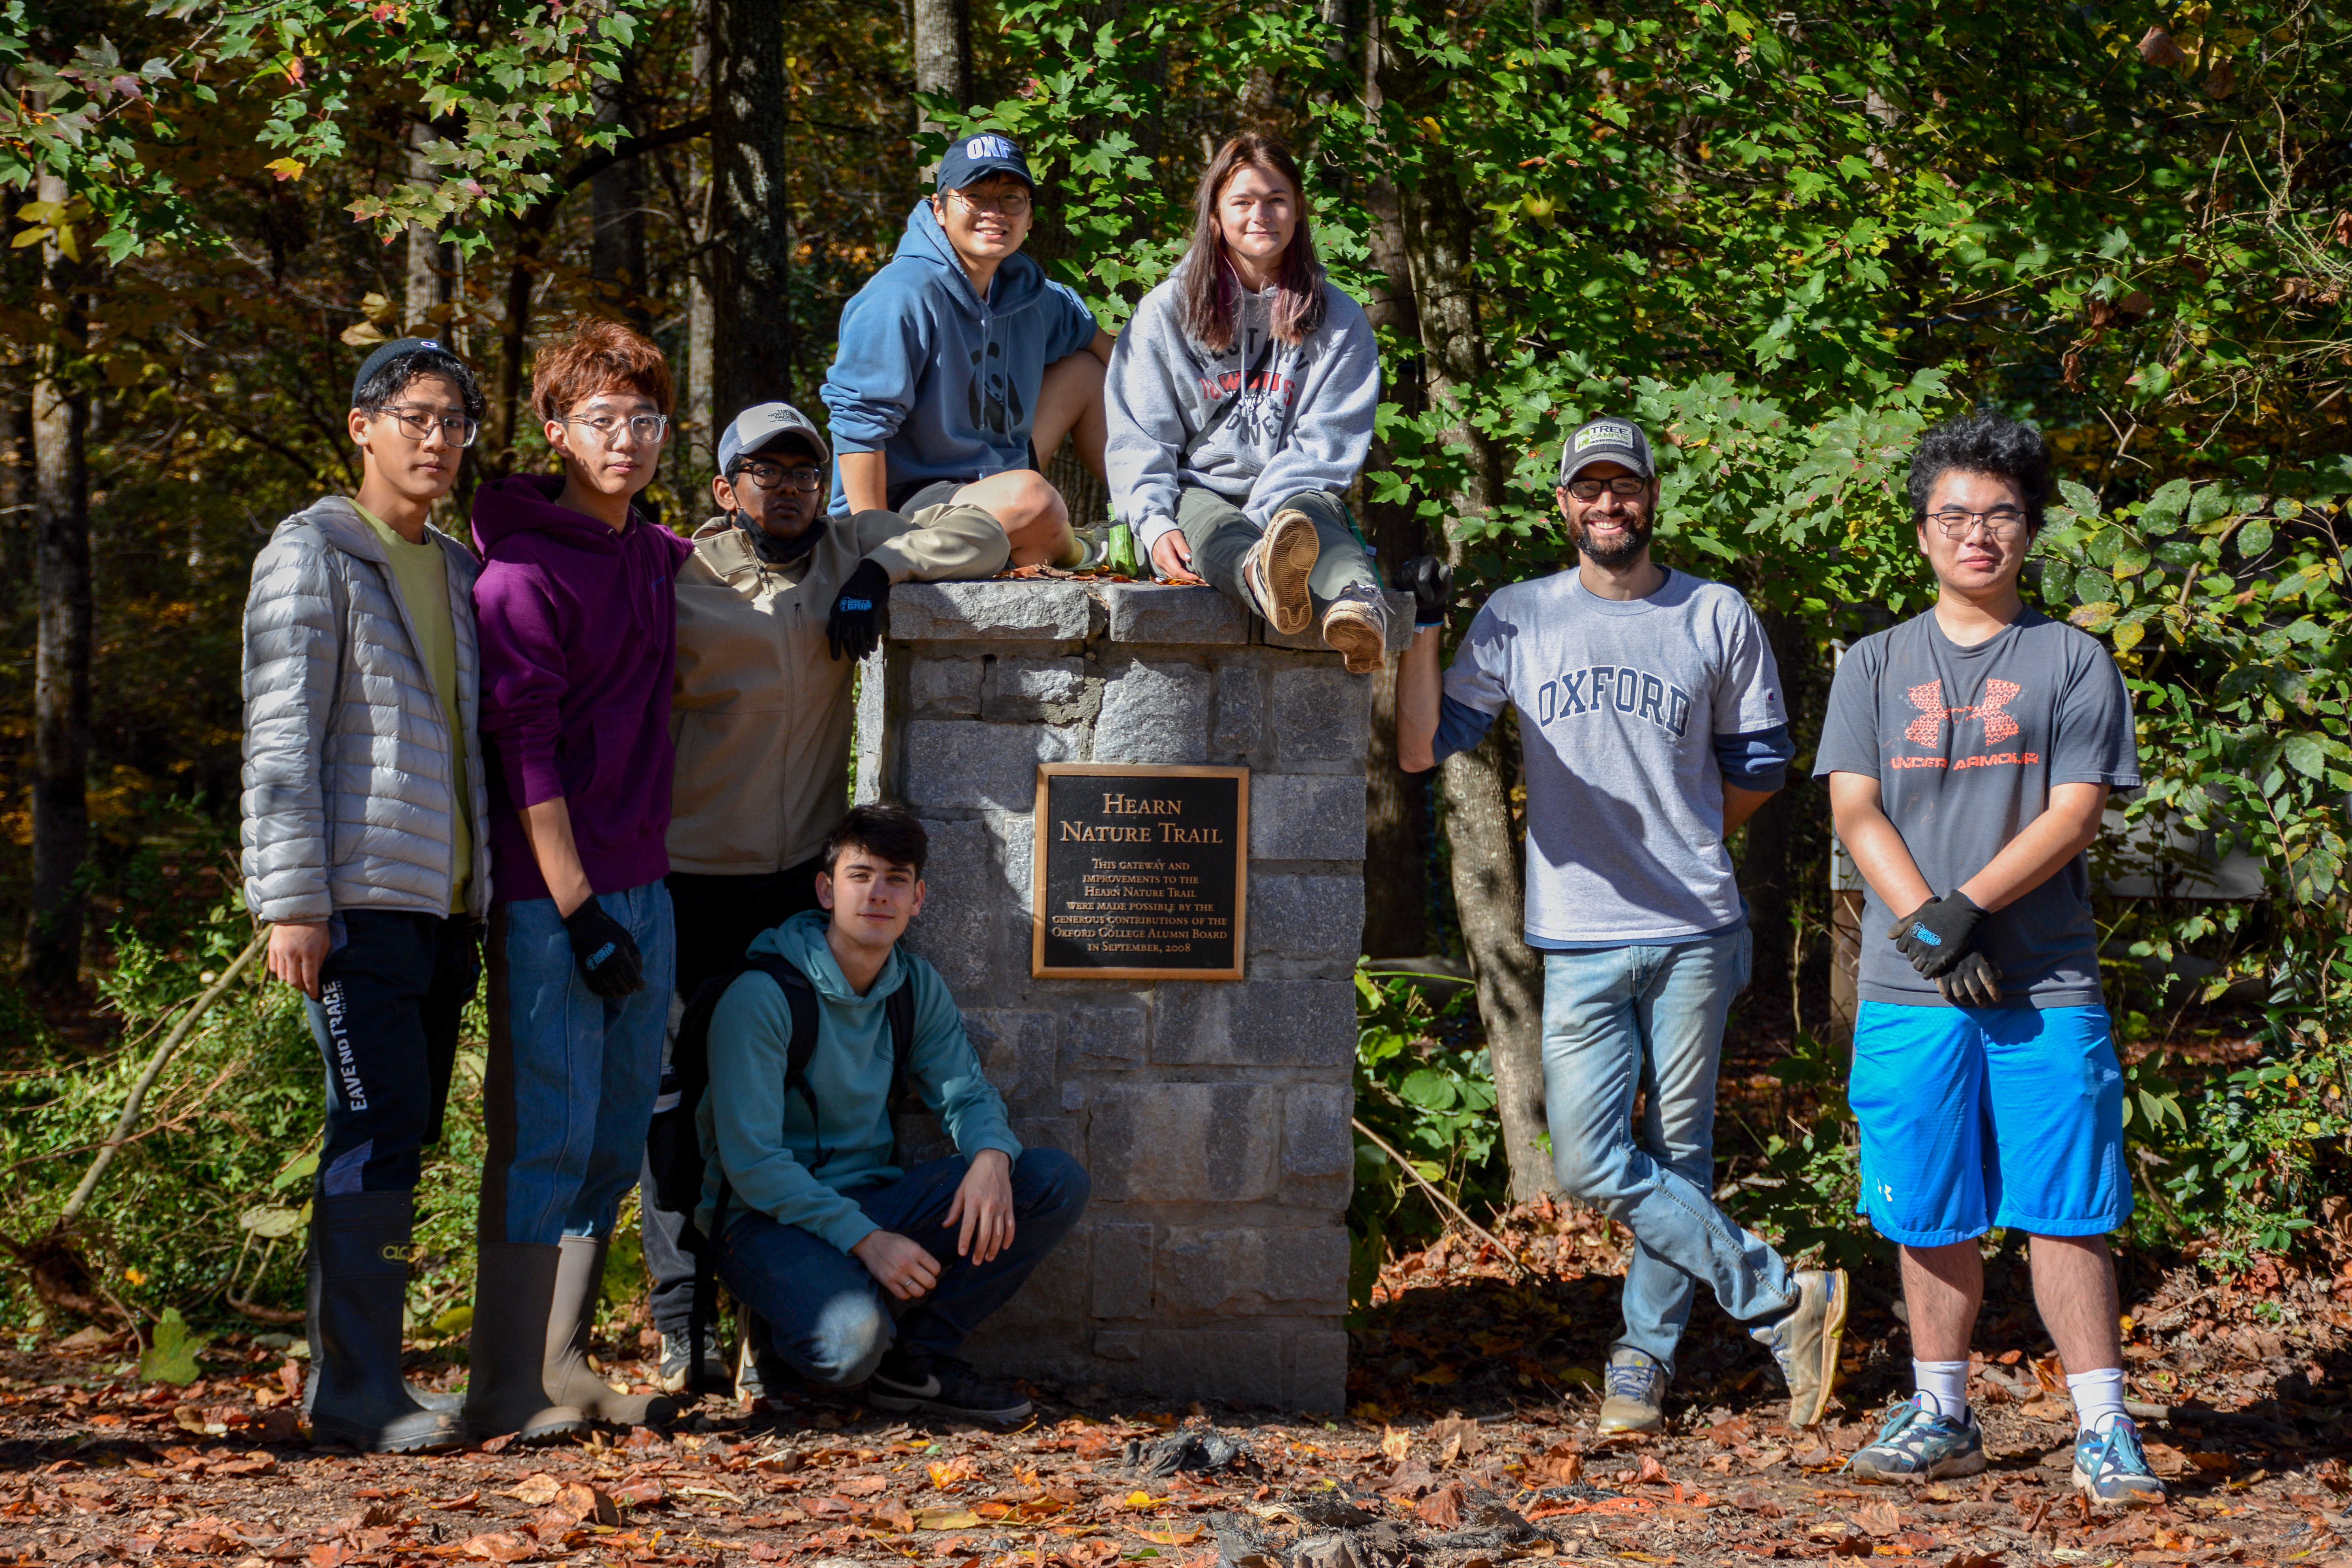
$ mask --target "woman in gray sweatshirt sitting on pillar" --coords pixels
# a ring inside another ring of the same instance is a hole
[[[1274,139],[1246,132],[1226,142],[1201,180],[1192,244],[1171,278],[1146,296],[1111,355],[1105,390],[1108,431],[1105,468],[1118,519],[1132,525],[1159,577],[1177,583],[1208,582],[1262,615],[1280,633],[1298,634],[1318,620],[1323,639],[1360,675],[1381,668],[1386,641],[1386,610],[1367,548],[1342,498],[1366,460],[1380,395],[1378,343],[1361,307],[1328,281],[1312,244],[1298,168],[1288,149]]]

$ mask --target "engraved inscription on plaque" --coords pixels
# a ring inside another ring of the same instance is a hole
[[[1248,775],[1247,768],[1049,763],[1038,767],[1032,973],[1037,977],[1240,979],[1244,953]]]

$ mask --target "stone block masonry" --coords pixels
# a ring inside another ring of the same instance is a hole
[[[1353,963],[1360,943],[1370,686],[1320,647],[1275,645],[1259,621],[1211,589],[1054,581],[899,585],[891,594],[889,638],[862,672],[856,798],[905,801],[932,833],[927,905],[908,940],[954,987],[970,1035],[1023,1140],[1081,1156],[1095,1180],[1092,1208],[1068,1245],[969,1347],[989,1369],[1171,1400],[1203,1398],[1337,1414],[1345,1401],[1346,1211],[1352,1169]],[[1241,982],[1032,980],[1030,971],[1035,767],[1043,762],[1244,765],[1251,770],[1246,976]],[[1396,648],[1410,636],[1410,601],[1391,598]],[[908,1151],[939,1146],[937,1129],[908,1126]]]

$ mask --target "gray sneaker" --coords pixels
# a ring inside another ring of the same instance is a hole
[[[1604,1396],[1596,1428],[1600,1437],[1658,1433],[1663,1427],[1663,1401],[1669,1378],[1663,1364],[1642,1351],[1622,1346],[1613,1349],[1604,1373]]]
[[[1796,1307],[1780,1321],[1750,1330],[1750,1335],[1770,1350],[1790,1388],[1789,1425],[1801,1429],[1820,1423],[1825,1415],[1839,1371],[1839,1359],[1849,1302],[1847,1276],[1843,1269],[1798,1271],[1792,1278],[1800,1292]]]

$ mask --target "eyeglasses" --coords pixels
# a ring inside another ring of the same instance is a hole
[[[1016,217],[1030,212],[1033,203],[1032,194],[1025,191],[1003,192],[993,196],[976,195],[966,190],[959,189],[947,194],[968,210]]]
[[[1923,517],[1923,521],[1933,522],[1945,540],[1957,542],[1965,539],[1976,525],[1982,524],[1990,540],[2001,543],[2013,542],[2026,529],[2026,517],[2018,508],[2001,505],[1983,512],[1974,512],[1956,508],[1947,508]]]
[[[603,445],[611,448],[625,440],[635,443],[659,443],[665,437],[669,422],[667,416],[642,415],[625,418],[613,416],[558,416],[561,423],[584,425],[594,432]]]
[[[782,483],[797,491],[813,492],[819,488],[823,477],[818,468],[803,465],[787,468],[772,463],[748,461],[737,465],[734,477],[749,479],[761,490],[773,490]]]
[[[1572,499],[1588,502],[1598,500],[1605,489],[1618,497],[1631,498],[1642,495],[1647,489],[1649,481],[1636,476],[1625,475],[1606,479],[1573,479],[1563,487]]]
[[[478,430],[478,421],[463,415],[436,413],[428,409],[385,407],[373,412],[394,419],[411,437],[420,442],[428,439],[436,426],[450,443],[461,447],[471,447]]]

